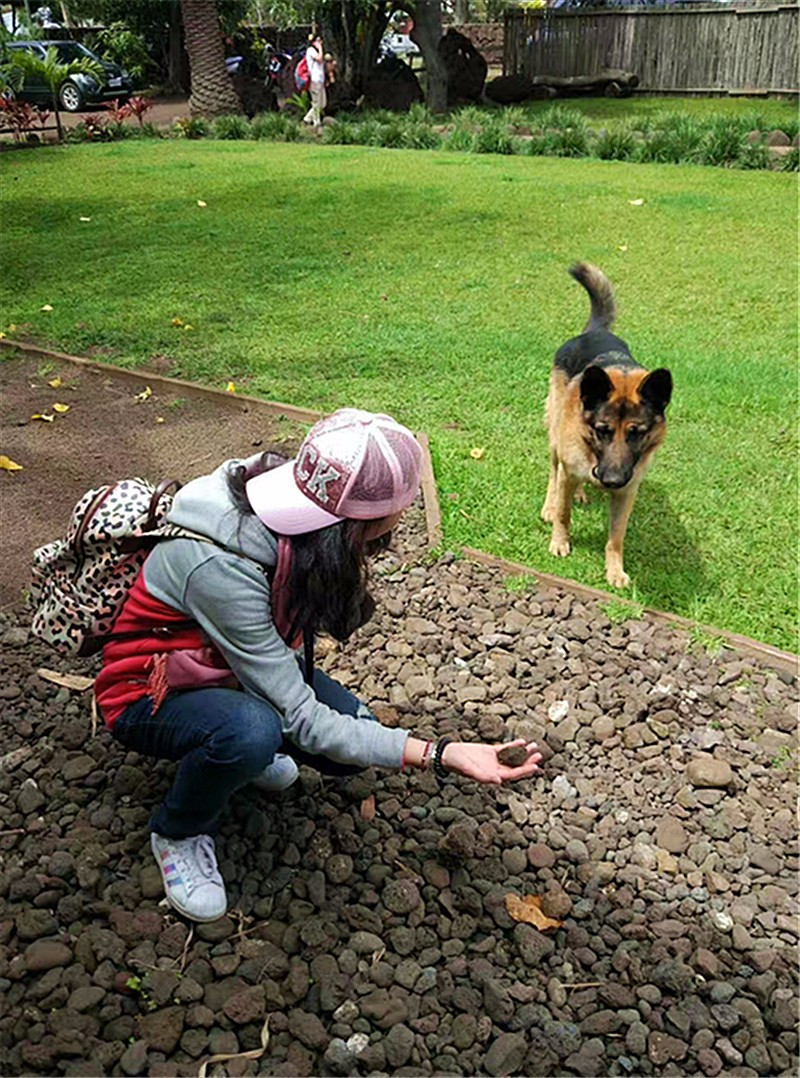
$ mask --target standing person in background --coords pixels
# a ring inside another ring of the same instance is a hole
[[[326,69],[322,35],[316,34],[310,38],[310,43],[305,55],[309,73],[309,89],[311,101],[311,106],[304,118],[304,123],[311,124],[316,128],[322,127],[322,114],[326,106]]]

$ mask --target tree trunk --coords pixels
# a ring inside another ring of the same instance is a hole
[[[225,66],[224,52],[216,0],[181,0],[181,5],[191,76],[190,114],[195,115],[216,116],[240,112],[240,104]]]
[[[184,37],[181,13],[180,0],[170,0],[169,7],[169,26],[166,47],[164,51],[165,65],[167,72],[167,80],[170,88],[179,93],[188,93],[191,85],[188,61],[184,41]]]
[[[442,35],[441,28],[441,6],[439,0],[420,0],[414,6],[414,25],[409,37],[419,46],[423,57],[427,76],[427,103],[432,112],[444,112],[447,108],[447,73],[438,51],[438,45]]]
[[[323,36],[325,50],[333,55],[338,64],[338,81],[350,88],[355,98],[361,94],[377,59],[380,43],[395,5],[391,0],[386,0],[367,6],[354,3],[350,0],[340,0],[339,4],[321,5],[319,12],[320,30]]]

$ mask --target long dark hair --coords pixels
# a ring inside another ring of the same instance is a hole
[[[308,630],[327,633],[343,642],[358,628],[369,620],[374,612],[375,604],[367,589],[368,579],[368,558],[389,547],[391,532],[370,540],[364,538],[372,521],[346,520],[316,531],[291,537],[293,554],[289,588],[293,613],[292,633]],[[228,476],[228,488],[235,506],[243,514],[251,516],[254,512],[246,495],[245,484],[249,478],[285,463],[286,459],[272,453],[264,453],[254,468],[247,469],[243,464],[232,468]]]

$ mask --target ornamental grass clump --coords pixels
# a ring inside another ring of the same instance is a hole
[[[251,138],[251,124],[244,116],[233,114],[220,116],[213,124],[213,138],[220,140],[245,140]]]
[[[669,112],[655,117],[647,137],[640,146],[635,159],[644,162],[669,163],[693,163],[699,159],[704,132],[703,126],[693,118],[683,113]]]

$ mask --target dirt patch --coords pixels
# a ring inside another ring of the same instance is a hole
[[[134,378],[39,358],[24,357],[0,360],[0,451],[24,468],[15,472],[0,470],[0,496],[2,507],[3,565],[0,580],[0,606],[16,602],[27,584],[32,549],[63,534],[73,505],[86,490],[113,480],[138,475],[155,480],[169,476],[185,481],[211,470],[226,458],[272,449],[291,455],[306,429],[290,418],[281,418],[251,401],[243,402],[234,396],[211,398],[200,389],[163,387],[145,375]],[[54,415],[53,422],[31,419],[35,414]],[[53,405],[67,404],[70,411],[58,414]]]

